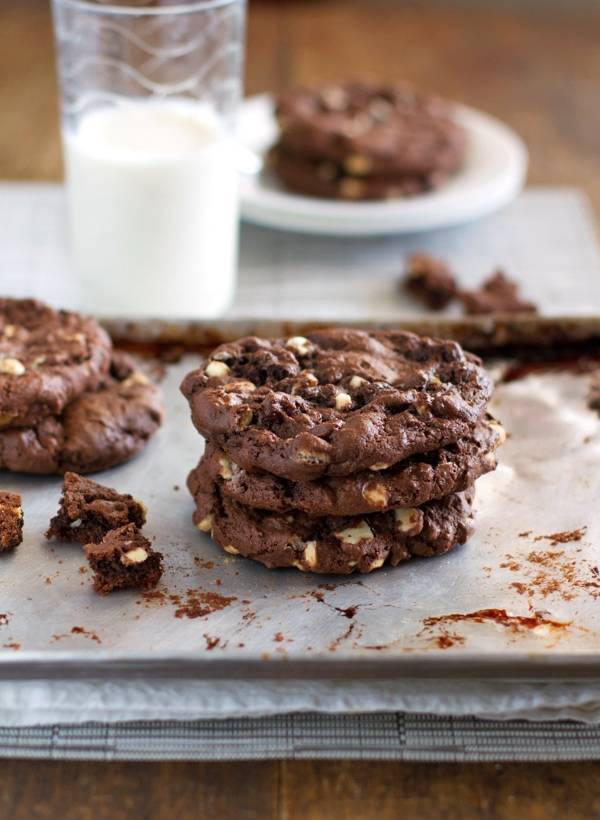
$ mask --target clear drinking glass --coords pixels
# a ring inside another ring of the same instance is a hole
[[[73,262],[82,283],[87,308],[99,314],[127,316],[215,317],[224,311],[233,298],[237,271],[238,213],[237,174],[234,130],[242,83],[245,0],[196,0],[168,5],[140,3],[132,0],[126,5],[85,0],[52,0],[62,107],[62,125]]]

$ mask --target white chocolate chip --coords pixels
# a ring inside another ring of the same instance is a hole
[[[355,527],[348,528],[334,534],[336,538],[346,544],[354,545],[364,541],[371,541],[373,538],[373,533],[366,521],[363,520]]]
[[[364,183],[358,179],[348,178],[340,180],[339,189],[340,196],[345,199],[359,199],[364,193]]]
[[[351,379],[349,383],[349,386],[353,389],[358,389],[362,384],[366,382],[366,380],[358,375],[354,375]]]
[[[389,498],[389,493],[385,486],[381,483],[373,482],[367,482],[362,489],[362,494],[365,500],[371,505],[379,508],[383,508],[388,504]]]
[[[296,459],[301,462],[308,463],[329,463],[330,459],[329,455],[325,453],[317,453],[301,450],[296,453]]]
[[[311,541],[306,543],[304,550],[304,561],[308,567],[312,569],[316,566],[317,560],[317,546],[316,541]]]
[[[33,367],[37,367],[45,363],[46,359],[46,355],[39,355],[33,359],[32,364]]]
[[[138,385],[142,386],[146,386],[150,384],[150,382],[146,375],[139,371],[135,371],[123,381],[123,386],[127,388]]]
[[[4,327],[3,332],[3,334],[5,338],[9,339],[13,337],[16,331],[16,326],[12,324],[8,324]]]
[[[15,358],[9,357],[0,358],[0,373],[8,375],[21,376],[25,373],[26,369],[22,362]]]
[[[227,545],[222,548],[226,551],[226,552],[233,555],[238,555],[240,550],[236,549],[233,545]]]
[[[82,520],[83,519],[79,518],[70,523],[70,528],[78,528],[82,525]]]
[[[255,391],[257,387],[253,383],[247,380],[239,380],[228,383],[222,388],[227,392],[233,392],[242,394]]]
[[[237,425],[238,429],[242,430],[247,429],[250,425],[253,419],[253,412],[250,408],[246,408],[242,415],[238,418]]]
[[[306,338],[301,336],[290,337],[286,342],[286,346],[291,348],[296,351],[297,354],[303,356],[308,354],[310,350],[311,345],[310,341]]]
[[[300,562],[295,560],[292,564],[293,566],[303,572],[307,571],[306,567]]]
[[[352,405],[352,399],[350,395],[344,392],[341,392],[336,395],[335,402],[335,407],[337,411],[342,411],[348,408]]]
[[[381,567],[384,563],[385,562],[385,558],[383,557],[379,557],[381,558],[374,559],[368,567],[367,571],[370,572],[376,569]]]
[[[23,510],[21,506],[16,506],[12,508],[12,511],[14,515],[20,517],[18,518],[22,518],[23,514]]]
[[[423,523],[423,514],[421,510],[417,508],[405,507],[394,510],[395,525],[397,530],[403,533],[417,534],[422,529]]]
[[[210,532],[212,528],[213,522],[212,516],[208,515],[200,521],[197,525],[198,529],[203,532]]]
[[[219,460],[220,469],[219,470],[219,474],[224,480],[228,481],[232,479],[234,474],[232,462],[226,457],[220,457]]]
[[[226,376],[230,373],[230,368],[223,362],[214,360],[209,362],[205,369],[205,375],[211,378],[221,378]]]
[[[225,362],[229,361],[233,359],[233,354],[227,351],[219,351],[211,355],[211,359],[214,361]]]
[[[369,470],[374,471],[380,471],[388,469],[391,465],[389,463],[383,462],[377,462],[375,463],[369,467]]]
[[[121,557],[121,562],[125,565],[142,563],[147,560],[148,556],[148,551],[141,547],[138,547],[124,553]]]
[[[358,154],[354,154],[347,157],[344,161],[344,167],[347,172],[353,175],[362,176],[367,175],[372,169],[372,162],[368,157]]]

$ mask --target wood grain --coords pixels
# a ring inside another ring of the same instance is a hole
[[[400,77],[498,115],[522,134],[531,150],[531,182],[576,185],[587,191],[600,215],[600,176],[597,172],[600,131],[599,79],[600,75],[600,6],[591,4],[574,9],[573,4],[401,2],[378,0],[271,0],[251,3],[248,41],[247,92],[278,91],[292,83],[318,83],[351,76]],[[426,818],[557,820],[600,817],[600,764],[484,765],[399,764],[378,762],[186,763],[80,763],[5,761],[0,765],[0,816],[18,820],[54,818],[93,820],[129,818],[217,818],[221,820],[311,820],[321,818],[379,820]],[[0,5],[0,178],[59,180],[61,165],[51,27],[47,0],[14,0]]]

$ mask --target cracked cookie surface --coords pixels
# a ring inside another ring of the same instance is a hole
[[[432,451],[470,435],[484,414],[493,386],[479,359],[463,351],[457,343],[423,337],[404,331],[369,332],[340,328],[310,332],[306,337],[272,340],[250,337],[218,347],[204,366],[186,375],[181,388],[189,402],[193,421],[200,433],[227,453],[233,462],[247,470],[259,469],[290,480],[305,481],[325,476],[346,476],[368,468],[385,469],[415,454]]]

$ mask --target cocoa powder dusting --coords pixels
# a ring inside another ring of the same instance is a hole
[[[586,526],[570,531],[558,532],[547,535],[539,535],[532,539],[536,542],[543,540],[550,541],[551,546],[579,541],[584,537],[587,527]]]
[[[181,597],[177,595],[171,595],[170,600],[177,608],[175,611],[175,618],[182,618],[186,617],[192,619],[205,617],[217,611],[224,609],[238,599],[234,596],[226,596],[213,592],[205,592],[189,589],[188,588],[185,601],[182,601]]]

